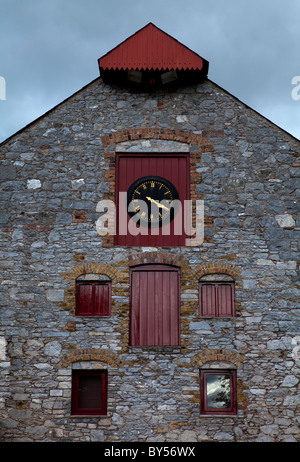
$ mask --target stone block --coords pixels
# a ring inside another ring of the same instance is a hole
[[[0,361],[5,361],[6,359],[6,350],[7,342],[5,338],[6,337],[0,337]]]
[[[0,224],[7,224],[9,220],[9,215],[6,213],[0,213]]]
[[[291,229],[295,227],[295,221],[291,215],[287,214],[282,214],[284,215],[276,215],[275,218],[276,221],[281,228],[286,228]]]
[[[27,188],[30,189],[36,189],[41,187],[41,181],[38,179],[29,179],[31,180],[27,180]]]
[[[48,301],[59,302],[64,300],[64,290],[58,289],[60,290],[54,289],[47,289],[46,292],[46,297]]]
[[[4,165],[5,166],[1,166],[0,171],[0,180],[14,180],[16,177],[16,167],[12,166],[8,166]]]

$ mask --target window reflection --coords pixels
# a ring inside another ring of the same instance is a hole
[[[207,407],[210,408],[218,408],[216,409],[222,408],[222,409],[231,407],[230,381],[230,376],[228,375],[207,374],[206,379],[207,379],[206,383],[207,389]]]

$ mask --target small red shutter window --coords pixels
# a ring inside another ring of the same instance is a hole
[[[111,282],[85,281],[76,281],[76,315],[81,316],[109,316],[110,314],[111,286]]]
[[[132,269],[131,276],[131,345],[136,346],[177,346],[180,344],[179,325],[180,309],[179,296],[179,269],[174,267],[170,267],[163,265],[146,265]]]
[[[107,371],[101,370],[74,370],[72,374],[72,390],[71,413],[74,415],[105,415],[107,412]]]
[[[200,282],[199,287],[199,296],[200,312],[200,316],[207,317],[230,317],[235,316],[234,289],[234,282]]]

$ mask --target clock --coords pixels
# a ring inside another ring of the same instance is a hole
[[[145,176],[135,181],[129,188],[127,192],[127,208],[129,216],[142,226],[146,226],[150,227],[161,226],[166,223],[168,223],[174,218],[176,211],[176,202],[171,206],[172,202],[179,199],[178,193],[174,185],[166,179],[158,176]]]

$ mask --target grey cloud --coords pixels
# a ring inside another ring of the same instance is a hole
[[[202,0],[139,0],[112,0],[107,2],[94,0],[1,0],[0,33],[0,74],[6,80],[6,101],[0,100],[0,142],[87,84],[99,75],[97,59],[148,23],[152,22],[210,62],[209,78],[272,121],[300,139],[300,102],[292,99],[292,78],[300,73],[300,30],[299,26],[300,4],[298,0],[225,0],[213,0],[209,2]]]

